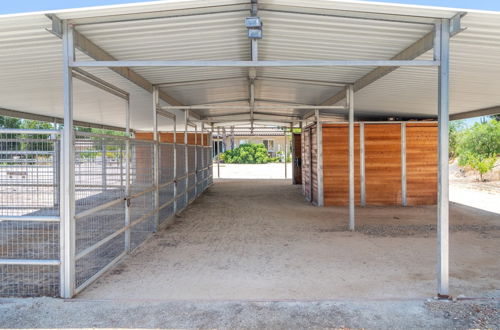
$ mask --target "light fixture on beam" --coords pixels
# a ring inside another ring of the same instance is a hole
[[[248,32],[248,38],[253,39],[262,39],[262,30],[258,29],[249,29]]]
[[[262,37],[262,26],[263,26],[261,18],[257,16],[251,16],[245,18],[245,25],[248,30],[248,38],[253,39],[261,39]]]
[[[248,29],[252,29],[256,28],[261,29],[262,27],[262,22],[259,16],[252,16],[250,17],[246,17],[245,20],[245,25]]]

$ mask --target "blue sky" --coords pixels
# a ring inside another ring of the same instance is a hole
[[[106,5],[139,2],[145,2],[147,1],[135,0],[67,0],[18,0],[16,1],[2,0],[0,7],[0,14],[6,14],[24,12],[61,9],[91,6]],[[491,10],[500,10],[500,1],[496,0],[417,0],[386,0],[384,2],[413,4],[439,6],[474,9]],[[369,2],[372,0],[364,0]]]

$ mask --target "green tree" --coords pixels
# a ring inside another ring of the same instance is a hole
[[[449,158],[452,159],[456,158],[458,155],[458,148],[460,141],[461,135],[462,137],[463,132],[466,127],[464,122],[462,120],[458,120],[456,121],[451,121],[449,127]]]
[[[222,154],[221,153],[221,158],[225,163],[254,164],[262,164],[277,161],[277,158],[273,158],[269,157],[267,150],[263,144],[253,144],[242,144],[238,147],[232,150],[229,150]]]
[[[8,117],[4,116],[0,116],[0,128],[20,128],[21,124],[21,120],[17,118]]]
[[[477,123],[472,127],[464,131],[460,137],[457,148],[457,152],[459,156],[459,166],[468,166],[475,170],[479,173],[481,179],[483,182],[483,175],[490,171],[494,168],[497,157],[500,152],[500,122],[493,119],[489,121],[481,123]]]

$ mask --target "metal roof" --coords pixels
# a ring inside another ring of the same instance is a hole
[[[0,16],[0,108],[50,116],[63,117],[62,41],[46,30],[51,30],[51,20],[45,15],[52,14],[75,23],[77,31],[114,57],[121,60],[250,60],[250,45],[243,20],[249,13],[250,1],[208,0],[171,0],[144,3]],[[461,23],[466,30],[453,37],[451,43],[451,115],[500,105],[500,13],[483,11],[336,0],[321,1],[259,0],[259,15],[264,23],[264,37],[259,43],[259,60],[320,60],[389,59],[433,30],[431,25],[392,21],[336,17],[335,13],[349,11],[356,13],[376,13],[390,15],[404,15],[416,18],[450,18],[460,12],[467,12]],[[143,68],[132,69],[153,84],[162,84],[160,89],[184,105],[203,104],[248,105],[248,69],[224,67],[199,68],[193,67]],[[334,82],[353,83],[375,67],[310,67],[306,68],[266,67],[256,70],[256,105],[297,104],[319,105],[341,90]],[[407,67],[398,69],[355,93],[355,113],[397,116],[435,116],[437,112],[437,68]],[[117,126],[125,126],[125,108],[123,100],[75,79],[75,120]],[[88,72],[130,93],[133,129],[152,129],[152,99],[150,93],[107,68],[86,68]],[[202,117],[236,112],[226,108],[198,111]],[[303,110],[272,110],[284,115],[303,115]],[[77,60],[93,60],[77,50]],[[249,119],[248,114],[230,117],[236,121]],[[254,118],[272,122],[269,116],[259,114]],[[432,54],[427,52],[418,59],[432,59]],[[160,120],[160,129],[168,124]]]

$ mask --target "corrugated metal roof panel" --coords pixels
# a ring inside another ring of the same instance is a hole
[[[246,60],[250,59],[250,48],[243,22],[250,2],[227,0],[171,0],[157,2],[57,11],[59,18],[79,20],[120,20],[119,15],[132,15],[126,18],[149,18],[145,20],[77,26],[81,33],[118,59],[143,60],[165,59]],[[430,31],[430,25],[342,18],[327,16],[337,10],[428,17],[451,17],[461,10],[454,9],[334,0],[260,0],[260,15],[264,22],[264,38],[259,42],[260,60],[292,59],[389,59]],[[0,16],[0,73],[0,107],[54,116],[62,116],[62,79],[61,40],[46,31],[50,26],[50,21],[43,12]],[[451,47],[451,114],[500,105],[500,64],[500,14],[495,12],[469,11],[462,21],[467,30],[453,37]],[[392,115],[436,115],[437,76],[434,68],[400,68],[357,93],[355,99],[356,112],[385,113]],[[248,98],[248,69],[238,68],[133,68],[153,84],[189,82],[184,84],[162,86],[162,90],[186,104],[195,104],[244,100]],[[340,90],[321,82],[354,82],[374,68],[269,68],[257,69],[256,98],[267,101],[307,104],[318,104]],[[119,126],[125,121],[123,101],[80,82],[75,82],[75,119]],[[133,128],[148,130],[151,126],[151,97],[149,93],[108,69],[89,68],[88,71],[131,93]],[[204,116],[231,112],[226,109],[203,111]],[[282,109],[278,112],[291,115],[300,112]],[[90,60],[85,55],[78,53],[79,59]],[[173,16],[168,18],[151,18],[163,15]],[[421,57],[430,59],[430,53]],[[293,79],[287,83],[281,79]],[[233,104],[249,104],[240,101]]]

